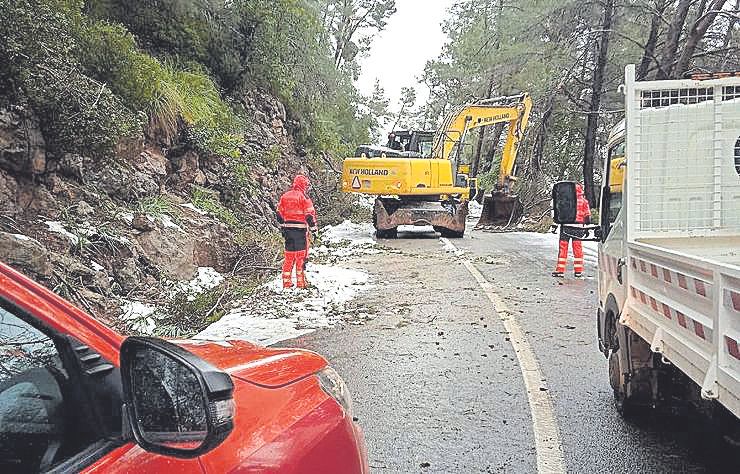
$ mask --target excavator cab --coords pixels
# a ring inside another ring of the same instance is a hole
[[[405,130],[398,130],[389,134],[389,139],[386,148],[392,149],[404,154],[403,156],[412,155],[410,157],[431,158],[435,131]]]

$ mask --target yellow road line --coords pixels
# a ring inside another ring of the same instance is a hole
[[[462,263],[476,280],[493,305],[495,310],[509,335],[510,341],[515,351],[524,381],[531,413],[536,448],[537,468],[539,473],[557,474],[566,472],[564,459],[558,426],[554,414],[553,404],[548,392],[546,383],[533,350],[527,339],[525,334],[515,317],[504,301],[494,290],[493,286],[468,259],[462,259]],[[447,240],[446,245],[455,246]]]

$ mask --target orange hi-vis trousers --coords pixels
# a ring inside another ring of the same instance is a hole
[[[297,288],[306,288],[305,267],[305,263],[307,255],[307,250],[303,250],[299,251],[284,251],[285,257],[282,270],[282,279],[284,288],[292,288],[292,277],[293,269],[295,268]]]
[[[574,261],[574,273],[583,273],[584,269],[584,261],[582,241],[578,240],[573,240],[572,242]],[[568,253],[569,239],[563,240],[559,240],[559,251],[556,272],[561,273],[565,273]]]

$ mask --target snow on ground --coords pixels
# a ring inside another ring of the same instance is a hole
[[[327,256],[329,261],[335,261],[354,256],[364,254],[376,254],[381,252],[376,246],[376,242],[373,237],[375,231],[373,226],[369,223],[355,224],[347,220],[340,224],[335,226],[327,226],[322,229],[321,240],[322,245],[311,250],[311,252],[321,256]]]
[[[468,218],[473,219],[480,218],[482,214],[483,205],[474,200],[469,202],[468,213]]]
[[[123,304],[121,308],[123,312],[122,316],[124,320],[131,321],[131,329],[144,334],[152,334],[156,328],[156,321],[153,315],[157,311],[157,307],[153,305],[144,303],[138,301],[124,300]]]
[[[153,334],[158,325],[158,321],[162,315],[162,308],[155,305],[133,300],[121,299],[121,307],[123,319],[130,321],[129,325],[134,330],[144,334]],[[223,282],[224,276],[211,267],[199,267],[195,277],[189,281],[172,283],[172,292],[183,292],[187,293],[187,301],[193,301],[197,295],[214,288]],[[90,266],[94,269],[104,268],[93,261]]]
[[[188,282],[183,282],[176,285],[176,289],[187,292],[188,294],[188,301],[194,300],[197,295],[203,292],[214,288],[223,282],[224,278],[222,274],[218,272],[212,267],[199,267],[197,271],[196,277]]]
[[[262,345],[269,345],[308,333],[316,329],[330,327],[341,320],[345,304],[368,284],[369,276],[366,272],[338,267],[333,265],[309,264],[307,268],[307,278],[313,287],[309,290],[283,289],[280,275],[275,278],[249,299],[231,311],[200,333],[194,338],[219,340],[226,339],[242,339]]]
[[[192,203],[188,202],[189,203],[181,204],[181,206],[197,213],[198,214],[202,215],[206,215],[207,213],[197,207]]]
[[[79,242],[79,237],[66,229],[61,222],[57,221],[46,221],[45,223],[50,231],[64,236],[68,238],[73,245],[77,245]]]

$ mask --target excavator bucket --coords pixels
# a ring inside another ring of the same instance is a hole
[[[523,207],[521,202],[517,196],[498,191],[494,191],[484,196],[483,207],[481,216],[476,227],[490,226],[505,227],[517,222],[523,212]]]

